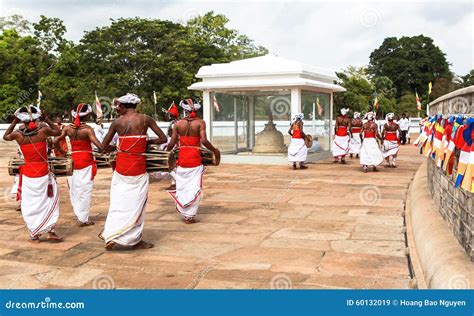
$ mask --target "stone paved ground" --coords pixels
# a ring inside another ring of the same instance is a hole
[[[204,181],[205,197],[199,212],[200,224],[184,225],[175,211],[172,201],[163,190],[169,183],[159,182],[151,183],[144,234],[145,239],[155,243],[156,247],[150,250],[120,253],[105,252],[102,241],[96,237],[102,228],[107,214],[110,171],[101,170],[96,179],[92,211],[95,227],[77,228],[69,202],[65,178],[59,180],[61,191],[61,213],[57,230],[67,240],[60,244],[30,244],[20,214],[14,210],[15,202],[9,199],[8,194],[13,178],[8,176],[6,167],[0,167],[0,186],[4,199],[0,199],[0,288],[7,288],[204,288],[266,288],[291,286],[295,288],[408,288],[410,278],[405,250],[404,224],[402,214],[408,185],[422,160],[413,146],[402,147],[398,169],[381,168],[379,173],[361,174],[357,160],[352,160],[347,166],[335,165],[329,161],[310,165],[308,170],[292,170],[284,166],[227,165],[209,168]],[[0,147],[0,165],[5,166],[15,146],[1,142]]]

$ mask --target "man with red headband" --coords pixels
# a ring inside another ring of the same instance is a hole
[[[332,152],[334,159],[334,163],[346,164],[345,157],[349,153],[350,140],[351,121],[347,114],[350,109],[346,108],[341,108],[341,115],[336,118],[335,134],[332,146]]]
[[[167,131],[167,136],[168,142],[167,140],[166,146],[163,146],[164,151],[171,140],[173,128],[179,118],[179,112],[178,108],[174,102],[173,102],[167,111],[167,119],[170,123],[170,124]],[[175,190],[176,188],[176,179],[175,181],[176,173],[176,169],[172,170],[174,171],[169,172],[169,176],[171,177],[171,185],[165,190]]]
[[[374,112],[368,112],[364,118],[368,121],[363,124],[361,131],[362,143],[360,154],[360,163],[363,167],[363,171],[365,174],[368,170],[368,166],[373,166],[373,171],[377,171],[376,167],[382,163],[384,159],[378,143],[377,139],[382,140],[378,131],[378,127],[374,120],[376,116]]]
[[[213,152],[218,163],[220,160],[220,152],[207,139],[205,122],[196,115],[196,111],[201,107],[199,103],[195,103],[190,99],[180,101],[180,105],[184,110],[185,117],[175,124],[171,140],[166,150],[172,150],[179,141],[179,153],[177,162],[176,179],[176,191],[169,192],[176,203],[176,209],[182,216],[186,224],[197,223],[196,217],[198,209],[202,196],[202,178],[205,170],[202,161],[200,149],[201,144]]]
[[[52,137],[59,136],[61,132],[58,127],[45,115],[41,113],[40,109],[32,105],[21,108],[15,112],[15,118],[4,134],[3,139],[7,141],[11,141],[15,140],[19,145],[25,164],[20,167],[20,174],[19,195],[21,195],[21,212],[32,241],[39,242],[42,234],[47,233],[46,241],[59,242],[63,239],[58,237],[54,230],[54,228],[59,216],[59,194],[56,179],[49,169],[47,153],[47,138]],[[20,131],[14,131],[15,127],[18,122],[23,122],[26,128]],[[47,124],[40,124],[40,119],[44,120]]]
[[[92,152],[92,143],[101,150],[102,146],[97,138],[93,129],[85,123],[92,113],[92,109],[91,105],[80,103],[76,110],[72,110],[71,113],[74,123],[63,128],[61,135],[55,139],[55,145],[62,155],[67,154],[58,146],[63,139],[69,136],[72,150],[72,157],[74,169],[72,176],[68,178],[68,182],[70,194],[70,198],[74,213],[76,216],[80,227],[92,225],[95,223],[89,220],[89,216],[93,187],[93,180],[96,174],[97,169]]]
[[[383,143],[383,156],[388,163],[388,167],[396,168],[396,160],[397,156],[400,146],[400,142],[401,130],[399,125],[394,122],[394,113],[388,113],[386,116],[387,123],[384,124],[382,135]]]
[[[115,134],[118,134],[116,166],[112,177],[110,195],[110,206],[104,228],[100,235],[106,243],[105,250],[124,250],[153,248],[153,244],[142,240],[142,235],[144,224],[144,219],[148,196],[149,176],[146,169],[146,158],[144,154],[147,148],[147,143],[161,144],[166,142],[166,136],[150,116],[139,114],[136,110],[137,105],[141,102],[140,98],[134,94],[128,93],[116,100],[120,116],[111,125],[102,144],[103,148],[107,149]],[[159,138],[148,141],[147,132],[149,127]]]

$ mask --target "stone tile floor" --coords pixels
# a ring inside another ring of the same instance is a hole
[[[292,170],[288,166],[226,165],[208,168],[204,182],[204,198],[199,211],[200,224],[190,225],[182,223],[170,198],[164,190],[169,185],[168,181],[150,183],[144,239],[155,243],[154,249],[131,252],[105,252],[103,242],[96,237],[103,227],[109,205],[108,194],[111,172],[102,168],[96,178],[91,214],[96,226],[77,228],[70,204],[65,177],[58,180],[61,192],[60,217],[57,229],[60,235],[65,237],[65,242],[58,244],[30,244],[19,212],[15,211],[15,201],[8,196],[13,179],[7,175],[8,158],[15,152],[15,144],[0,142],[0,186],[3,197],[0,201],[0,288],[288,288],[408,288],[410,279],[405,247],[403,212],[408,185],[422,160],[413,146],[402,146],[397,169],[380,167],[380,172],[363,174],[356,159],[350,160],[348,165],[336,165],[327,160],[317,164],[310,164],[308,170]]]

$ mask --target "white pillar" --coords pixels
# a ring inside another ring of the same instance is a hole
[[[329,127],[329,150],[333,149],[332,148],[332,141],[334,134],[333,119],[333,112],[334,114],[333,107],[333,92],[331,92],[330,95],[330,102],[329,106],[330,108]]]
[[[291,91],[291,111],[290,120],[298,114],[301,113],[301,89],[297,88],[292,88]]]
[[[203,118],[206,123],[206,133],[209,140],[212,141],[212,108],[211,95],[210,91],[203,91]]]
[[[252,150],[255,144],[255,97],[251,94],[250,93],[248,97],[249,103],[249,108],[248,106],[249,115],[249,123],[248,121],[249,127],[249,131],[248,135],[249,139],[249,149]]]

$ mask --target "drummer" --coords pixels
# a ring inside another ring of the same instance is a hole
[[[196,115],[196,111],[200,109],[201,105],[190,99],[180,101],[180,105],[184,110],[184,118],[177,122],[174,127],[171,140],[166,150],[172,150],[179,141],[179,149],[176,174],[176,191],[168,191],[176,203],[176,209],[182,216],[186,224],[190,224],[199,222],[195,219],[202,196],[202,177],[205,170],[202,163],[200,148],[203,145],[214,153],[218,165],[220,158],[220,152],[207,139],[205,122]]]
[[[74,123],[64,127],[60,136],[55,139],[55,147],[64,157],[66,154],[59,144],[68,136],[71,142],[73,165],[74,168],[72,176],[68,178],[68,183],[70,194],[70,201],[77,219],[79,227],[89,226],[95,223],[89,220],[89,216],[93,187],[93,180],[97,172],[97,168],[92,153],[92,144],[100,150],[102,145],[97,138],[93,129],[85,123],[89,118],[93,108],[87,104],[80,103],[75,110],[70,111]]]
[[[40,242],[40,235],[47,233],[46,241],[59,242],[63,240],[55,233],[54,228],[59,217],[59,194],[57,184],[55,178],[50,172],[48,164],[47,151],[47,145],[46,141],[48,137],[55,137],[61,134],[59,128],[46,115],[41,113],[40,109],[32,105],[22,107],[15,112],[15,117],[11,124],[6,131],[3,137],[4,141],[11,141],[16,140],[20,147],[21,152],[26,163],[20,167],[20,181],[18,194],[21,195],[21,213],[30,235],[31,241]],[[13,131],[18,122],[24,122],[26,127],[20,131]],[[40,120],[46,121],[47,125],[40,124]]]
[[[141,101],[139,97],[134,94],[129,93],[117,99],[117,107],[120,117],[113,121],[104,139],[102,146],[107,149],[115,134],[119,135],[117,150],[116,166],[112,177],[110,195],[110,205],[104,228],[100,236],[106,243],[105,250],[128,250],[153,248],[153,244],[142,240],[145,211],[147,203],[149,177],[146,171],[146,158],[144,154],[147,148],[147,132],[149,127],[159,138],[148,141],[148,143],[161,144],[166,142],[166,137],[155,121],[149,116],[137,113],[136,108]]]

